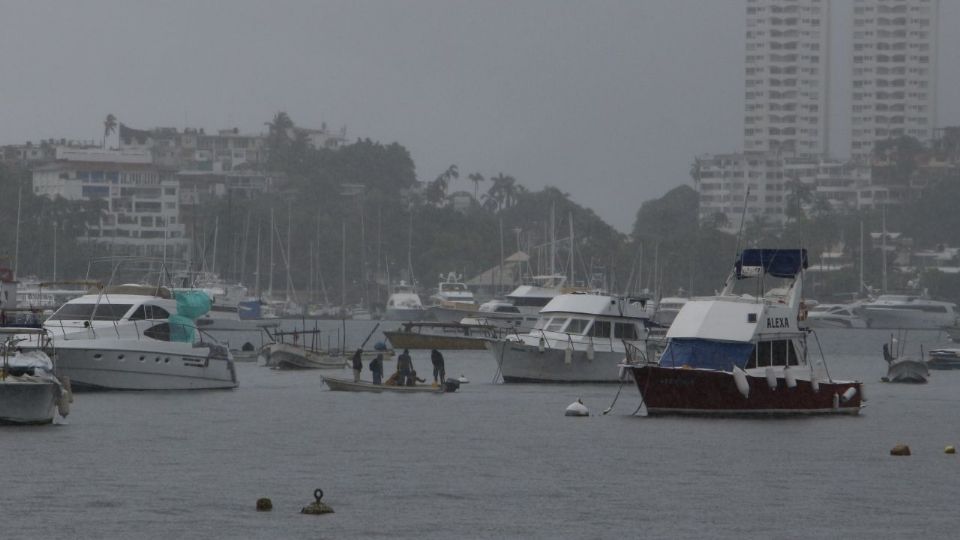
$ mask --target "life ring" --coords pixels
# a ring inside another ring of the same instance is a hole
[[[315,490],[313,494],[315,498],[317,503],[320,503],[321,499],[323,498],[324,494],[323,490],[319,488],[315,489]]]

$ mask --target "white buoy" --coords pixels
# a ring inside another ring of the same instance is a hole
[[[588,360],[593,361],[595,357],[595,350],[593,340],[592,342],[592,338],[588,343],[587,345],[586,354]]]
[[[791,389],[796,388],[797,384],[796,378],[794,374],[792,369],[788,366],[784,368],[784,375],[785,381],[787,388]]]
[[[540,353],[544,353],[546,348],[545,343],[545,339],[544,337],[540,337],[538,343],[538,352]]]
[[[565,410],[565,416],[578,417],[584,417],[589,416],[589,411],[579,398],[575,402],[571,403]]]
[[[856,387],[850,387],[843,393],[842,398],[844,402],[850,401],[855,395],[856,395],[857,391]]]
[[[469,381],[462,373],[458,379],[457,379],[460,384],[465,384],[469,383]]]
[[[732,374],[737,388],[744,398],[748,398],[750,389],[745,372],[737,366],[734,366]]]
[[[776,390],[778,385],[777,377],[775,371],[773,367],[767,367],[765,372],[767,383],[771,390]]]
[[[815,392],[819,392],[819,384],[818,380],[816,376],[812,376],[810,382],[812,391]]]
[[[572,359],[573,351],[572,347],[569,343],[565,349],[564,356],[564,363],[568,365],[572,364]]]

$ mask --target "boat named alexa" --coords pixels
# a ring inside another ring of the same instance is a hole
[[[800,327],[803,272],[807,265],[806,249],[747,249],[742,252],[719,295],[692,299],[683,306],[667,333],[667,346],[658,359],[652,362],[628,362],[623,365],[633,376],[649,415],[670,414],[718,415],[858,414],[862,405],[862,382],[831,380],[822,361],[813,363],[808,359],[807,331]],[[735,293],[735,285],[748,279],[754,295]],[[778,280],[782,286],[764,289]]]

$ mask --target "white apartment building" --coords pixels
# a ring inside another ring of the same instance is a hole
[[[937,28],[939,5],[937,0],[854,0],[853,34],[851,156],[856,162],[869,162],[875,141],[907,135],[925,142],[932,139],[936,116]]]
[[[739,230],[744,209],[747,222],[761,218],[766,224],[783,223],[784,217],[785,187],[781,160],[774,152],[761,153],[741,153],[706,155],[697,158],[698,173],[695,177],[696,188],[700,196],[699,216],[701,222],[711,221],[719,214],[723,214],[725,224],[721,229],[734,232]]]
[[[33,193],[53,198],[59,196],[69,200],[103,200],[106,207],[99,223],[89,227],[83,240],[109,244],[114,254],[182,258],[187,254],[189,242],[185,237],[185,228],[179,217],[179,184],[174,173],[154,165],[148,152],[122,152],[97,149],[58,148],[54,161],[38,166],[32,170]]]
[[[800,156],[819,156],[827,153],[828,146],[827,107],[829,66],[829,3],[825,0],[746,0],[746,26],[744,148],[746,153],[785,151]]]

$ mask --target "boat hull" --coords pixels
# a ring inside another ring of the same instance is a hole
[[[160,346],[139,340],[117,340],[110,343],[108,347],[101,343],[84,344],[82,340],[67,340],[56,344],[57,358],[57,374],[69,377],[74,390],[178,390],[229,389],[238,386],[233,359],[225,352],[219,353],[205,347],[194,347],[189,344],[179,344],[175,347],[169,347],[170,342],[158,342]]]
[[[436,387],[429,385],[408,386],[378,385],[368,382],[354,382],[350,380],[340,379],[328,377],[321,377],[331,391],[345,391],[356,392],[379,393],[389,392],[398,393],[419,393],[440,394],[445,393],[442,385]]]
[[[566,363],[566,353],[565,349],[546,348],[541,353],[538,347],[520,342],[509,340],[487,341],[487,348],[500,368],[500,373],[505,383],[610,383],[621,382],[619,364],[624,361],[625,351],[595,351],[591,360],[585,350],[573,350],[570,356],[570,362]]]
[[[766,377],[747,375],[745,379],[750,388],[747,397],[740,393],[732,373],[701,369],[669,368],[653,365],[629,366],[649,415],[751,416],[786,416],[791,415],[858,414],[861,408],[862,387],[858,382],[820,382],[818,390],[814,390],[811,381],[798,379],[794,388],[788,388],[783,377],[778,377],[776,388],[771,388]],[[842,397],[852,387],[857,392],[847,401]]]
[[[267,366],[277,369],[288,370],[321,369],[341,369],[347,364],[342,356],[332,356],[323,352],[305,350],[305,348],[281,343],[270,345]]]
[[[17,381],[9,379],[0,382],[0,424],[31,425],[51,424],[56,414],[56,407],[60,394],[60,388],[55,382],[45,381]]]
[[[431,314],[425,309],[415,309],[389,308],[384,311],[381,320],[388,321],[420,321],[431,320]]]
[[[456,335],[441,335],[396,331],[387,331],[382,332],[395,349],[427,350],[431,349],[452,350],[482,350],[486,348],[486,338],[480,337]]]
[[[922,361],[910,359],[898,359],[890,363],[888,367],[888,373],[885,380],[892,383],[928,383],[929,372],[927,363]]]
[[[933,330],[952,325],[956,322],[956,316],[951,313],[924,312],[916,310],[905,310],[864,307],[861,314],[867,321],[868,327],[872,329],[924,329]]]

